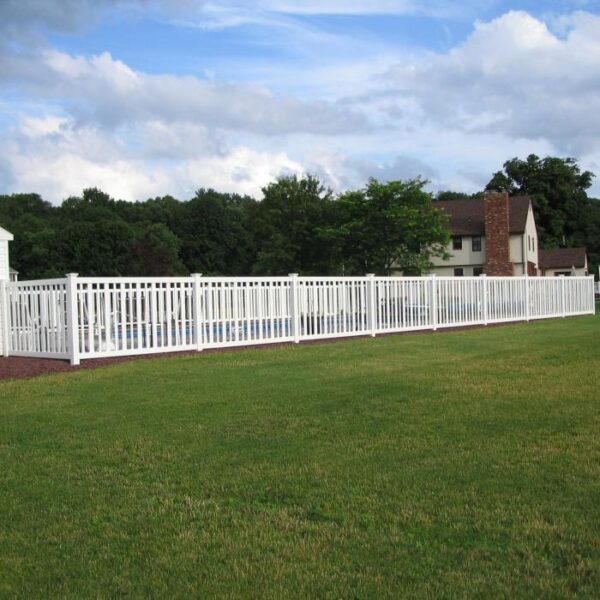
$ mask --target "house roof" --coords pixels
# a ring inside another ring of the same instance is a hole
[[[13,241],[14,237],[13,234],[4,229],[4,228],[0,227],[0,241]]]
[[[484,199],[466,199],[464,200],[449,200],[433,201],[432,205],[445,211],[450,216],[450,229],[454,235],[485,235]],[[528,212],[531,200],[529,196],[510,196],[509,201],[509,234],[521,234],[525,231]]]
[[[542,250],[539,251],[539,256],[540,268],[545,269],[558,268],[585,267],[586,263],[586,247],[579,247],[577,248],[562,248]]]

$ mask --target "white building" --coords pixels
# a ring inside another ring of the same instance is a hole
[[[14,239],[14,235],[1,227],[0,228],[0,281],[10,281],[9,253],[9,242]],[[0,314],[0,355],[4,353],[4,315]],[[0,310],[2,310],[1,302],[0,304]]]
[[[589,275],[588,268],[587,252],[585,247],[577,248],[564,248],[540,250],[539,254],[541,271],[543,276],[585,276]]]
[[[452,237],[448,250],[451,256],[449,260],[443,260],[438,257],[432,259],[434,266],[431,272],[441,276],[469,276],[485,274],[498,276],[507,275],[539,275],[537,231],[530,196],[516,196],[510,197],[505,193],[487,193],[485,198],[477,199],[434,201],[432,205],[443,210],[449,217],[449,225]]]
[[[0,226],[0,281],[6,281],[10,280],[9,253],[9,242],[14,240],[14,235]]]

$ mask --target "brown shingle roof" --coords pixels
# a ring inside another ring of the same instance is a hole
[[[539,252],[540,267],[543,269],[580,267],[584,267],[586,262],[586,247],[580,247],[578,248],[564,248],[541,250]]]
[[[433,201],[432,206],[442,209],[450,216],[450,228],[453,235],[484,235],[485,231],[484,208],[484,199],[468,199],[466,200],[449,200]],[[509,233],[514,234],[522,234],[525,230],[526,222],[530,200],[530,196],[511,196],[509,200]]]

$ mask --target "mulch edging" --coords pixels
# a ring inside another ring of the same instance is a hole
[[[197,351],[179,351],[140,355],[89,359],[83,360],[79,366],[71,366],[69,362],[65,360],[27,357],[0,357],[0,380],[28,379],[43,375],[64,372],[72,372],[84,369],[94,369],[119,363],[137,360],[150,360],[167,357],[175,358],[179,356],[199,355]],[[522,322],[510,322],[485,325],[444,328],[434,331],[429,329],[424,330],[384,333],[378,334],[377,338],[388,336],[438,334],[448,331],[459,331],[513,325]],[[291,346],[292,342],[261,344],[220,348],[206,349],[200,354],[223,352],[232,352],[253,349],[264,349]],[[371,337],[368,334],[349,337],[306,340],[299,343],[302,345],[324,344]]]

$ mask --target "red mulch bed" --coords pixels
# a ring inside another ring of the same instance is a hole
[[[83,369],[93,369],[118,363],[136,360],[149,360],[166,357],[175,357],[184,355],[199,354],[194,351],[184,351],[182,352],[169,352],[153,354],[91,359],[82,360],[80,366],[71,366],[69,362],[65,360],[25,357],[0,357],[0,380],[19,379],[27,379],[42,375],[60,372],[71,372]],[[290,342],[280,343],[253,345],[204,350],[203,353],[241,351],[249,349],[264,349],[276,347],[289,346]],[[480,328],[484,326],[478,325],[477,326],[457,327],[434,331],[430,330],[424,330],[378,334],[377,337],[382,337],[388,335],[410,335],[435,334],[447,331],[453,331]],[[345,340],[370,337],[368,336],[355,336],[347,338],[332,338],[303,341],[301,345],[312,344],[318,344],[338,342]],[[509,325],[515,323],[498,323],[489,325],[486,327],[495,327]]]
[[[24,357],[0,357],[0,380],[13,379],[25,379],[47,374],[61,372],[71,372],[83,369],[92,369],[121,362],[143,359],[149,359],[167,356],[175,356],[183,354],[190,354],[190,352],[178,352],[176,353],[165,353],[149,355],[141,355],[106,358],[98,358],[81,361],[81,364],[77,366],[71,366],[68,360],[62,360],[42,358]]]

